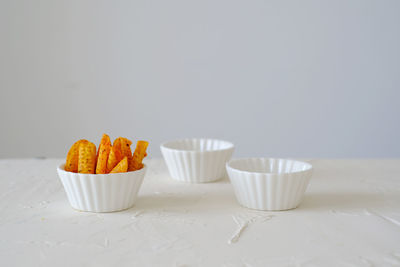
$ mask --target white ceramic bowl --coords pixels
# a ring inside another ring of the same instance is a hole
[[[184,139],[173,141],[164,142],[160,147],[171,177],[180,181],[195,183],[202,183],[215,181],[224,176],[226,163],[231,157],[234,151],[234,145],[231,143],[226,141],[211,139],[198,139]]]
[[[57,168],[58,174],[64,187],[66,193],[71,206],[75,209],[83,211],[98,212],[112,212],[127,209],[133,206],[135,202],[147,168],[146,164],[141,170],[123,173],[103,174],[84,174],[64,171],[64,164],[63,164]]]
[[[265,158],[248,158],[246,159],[234,159],[226,164],[227,171],[235,192],[236,197],[239,203],[244,206],[252,209],[263,210],[286,210],[295,208],[300,204],[302,200],[312,174],[312,165],[308,163],[294,160]]]

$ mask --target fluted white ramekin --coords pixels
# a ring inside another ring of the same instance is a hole
[[[198,139],[195,138],[191,139],[184,139],[162,143],[160,147],[171,177],[180,181],[194,183],[202,183],[215,181],[223,177],[225,170],[225,164],[231,157],[234,151],[234,145],[229,142],[220,140],[200,138]]]
[[[226,164],[227,171],[235,192],[236,198],[240,204],[248,208],[260,210],[286,210],[296,208],[301,202],[311,177],[313,169],[311,164],[299,161],[283,159],[259,158],[249,158],[245,159],[233,159]]]
[[[64,171],[64,164],[63,164],[57,168],[58,174],[64,187],[66,193],[71,206],[75,209],[83,211],[98,212],[112,212],[127,209],[133,206],[135,202],[147,168],[145,164],[142,169],[135,171],[123,173],[103,174],[84,174]]]

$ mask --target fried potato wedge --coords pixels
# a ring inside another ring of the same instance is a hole
[[[107,134],[103,134],[97,151],[96,149],[96,145],[87,140],[82,139],[74,143],[71,147],[67,155],[65,166],[66,171],[89,174],[97,174],[118,173],[138,170],[143,168],[143,158],[147,156],[146,150],[149,143],[146,141],[138,141],[133,155],[131,149],[132,141],[123,137],[116,138],[113,143]]]
[[[142,161],[146,154],[146,150],[148,146],[149,143],[146,141],[142,141],[142,140],[137,142],[136,147],[131,160],[128,165],[128,171],[134,171],[143,168],[143,166]]]
[[[126,156],[109,172],[112,173],[120,173],[127,172],[128,168],[128,160]]]
[[[65,167],[65,171],[74,172],[78,172],[78,164],[79,152],[79,148],[80,144],[84,143],[88,143],[88,141],[84,139],[81,139],[73,144],[68,152]]]
[[[111,142],[110,138],[107,134],[103,134],[98,150],[97,156],[96,173],[97,174],[105,174],[107,170],[107,164],[109,156],[111,149]]]
[[[107,163],[106,173],[110,173],[110,172],[123,158],[123,157],[122,153],[118,147],[114,146],[112,146],[110,151]]]
[[[121,151],[122,155],[127,157],[128,159],[128,163],[132,156],[132,152],[130,146],[132,145],[132,141],[129,140],[129,139],[121,137],[115,139],[113,145],[114,146],[115,146]]]
[[[92,143],[88,141],[89,142],[84,142],[80,143],[79,148],[78,169],[78,173],[82,173],[93,174],[95,173],[96,157],[96,146]]]

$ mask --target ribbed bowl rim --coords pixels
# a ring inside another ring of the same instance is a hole
[[[185,138],[181,139],[176,139],[172,140],[164,141],[160,146],[161,149],[165,149],[170,151],[181,152],[200,152],[198,153],[206,152],[210,152],[227,151],[233,149],[234,149],[234,144],[231,142],[225,140],[210,138]],[[196,140],[205,140],[223,142],[225,143],[229,146],[226,148],[221,149],[203,150],[194,150],[196,149],[191,150],[185,149],[180,149],[172,148],[165,146],[169,143],[176,142],[189,141],[193,141]]]
[[[311,164],[307,162],[291,159],[278,158],[258,157],[251,157],[247,158],[238,158],[232,159],[226,163],[227,170],[228,169],[233,170],[233,171],[245,174],[261,174],[271,176],[278,176],[292,174],[304,173],[309,172],[313,170],[313,168]],[[277,172],[265,172],[247,171],[241,170],[231,166],[232,161],[233,162],[242,161],[248,161],[251,160],[279,160],[296,162],[302,164],[306,165],[308,168],[305,170],[289,172],[275,173]]]

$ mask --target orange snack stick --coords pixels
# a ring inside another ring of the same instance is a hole
[[[110,138],[107,134],[103,134],[98,150],[97,156],[96,173],[97,174],[105,174],[107,169],[107,164],[109,156],[111,149],[111,142]]]
[[[109,172],[112,173],[120,173],[127,172],[128,168],[128,160],[126,156]]]
[[[113,146],[112,145],[109,155],[107,163],[106,172],[107,173],[109,173],[123,158],[123,156],[121,152],[117,147]]]
[[[95,173],[96,157],[96,146],[92,143],[88,141],[80,143],[79,148],[78,169],[78,173],[82,173],[93,174]]]
[[[128,167],[128,171],[134,171],[143,168],[143,166],[142,161],[146,154],[146,150],[148,146],[149,143],[146,141],[138,141],[136,145],[135,151],[134,151],[132,159],[129,163]]]
[[[78,172],[78,165],[79,151],[79,147],[81,143],[87,143],[88,141],[83,139],[74,143],[71,147],[68,153],[65,166],[65,171],[76,172]]]

